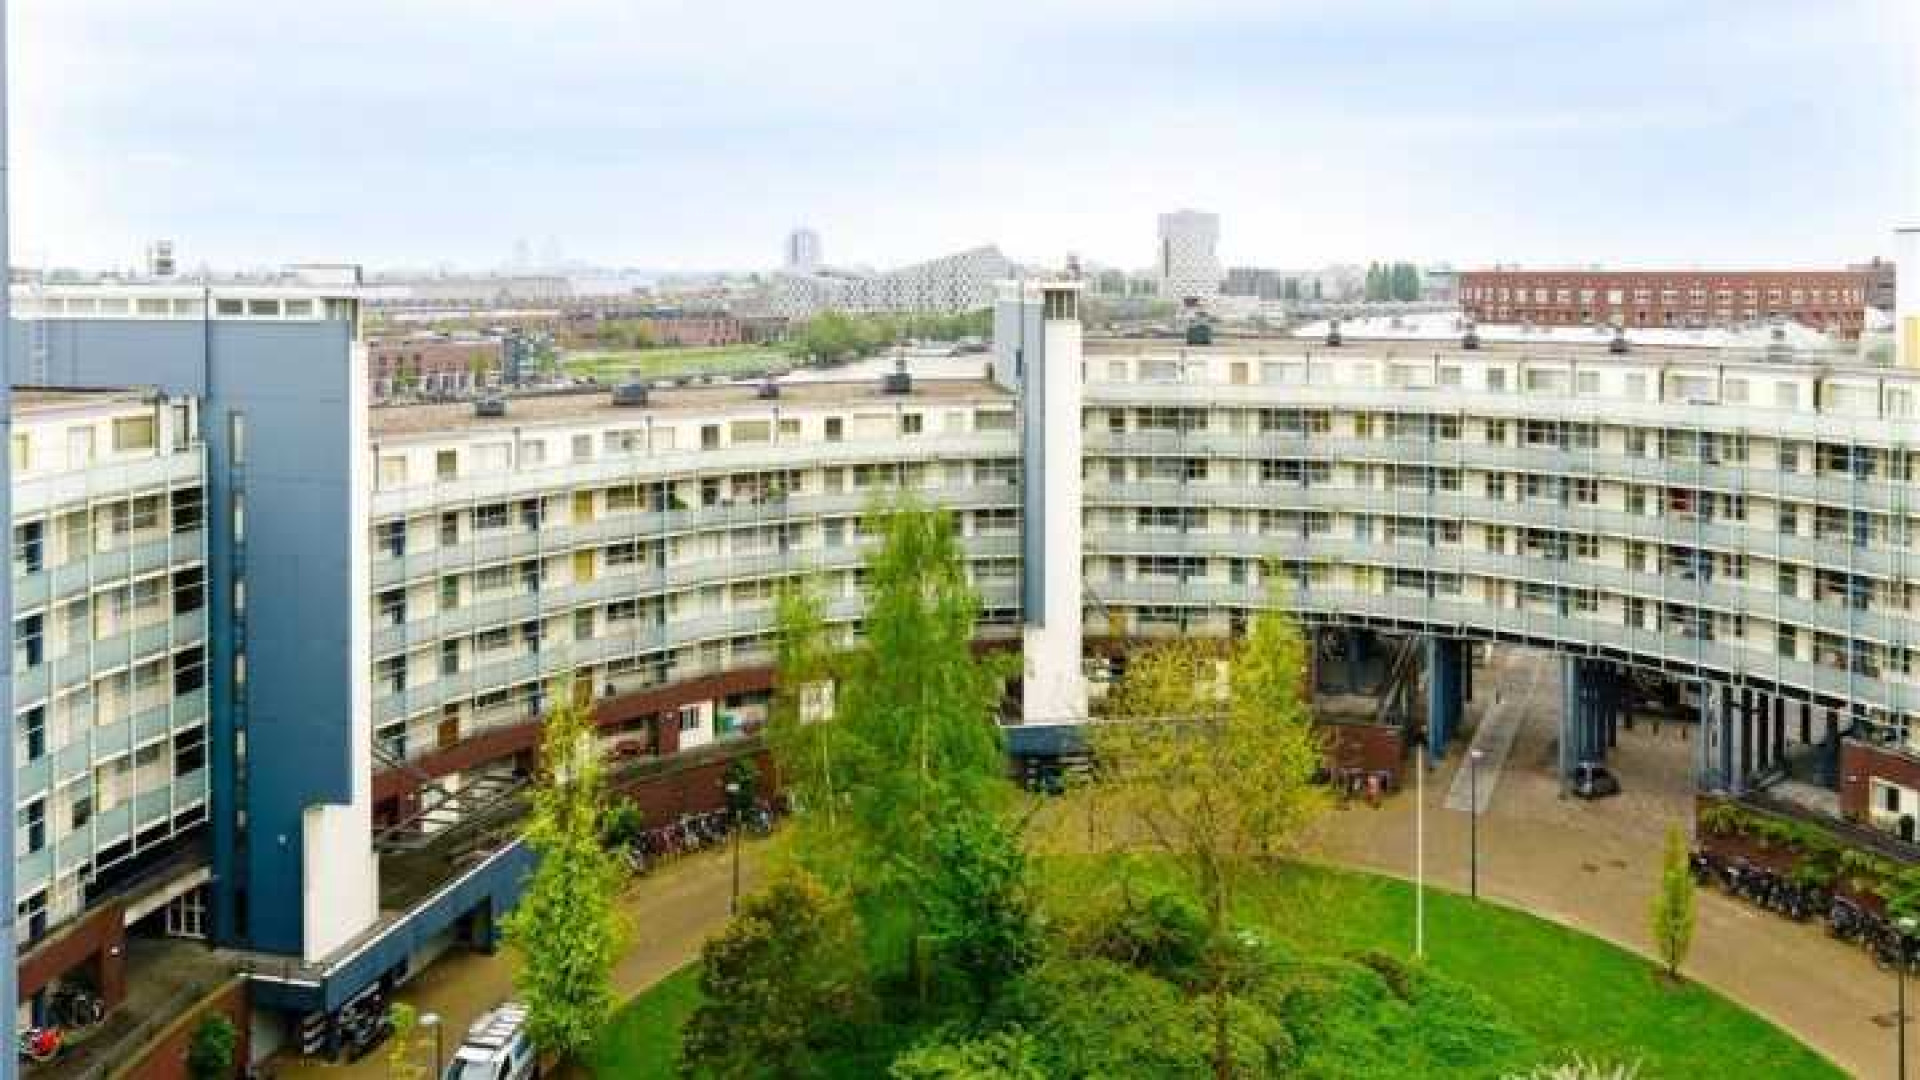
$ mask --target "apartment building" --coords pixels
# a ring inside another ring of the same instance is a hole
[[[30,1016],[55,983],[77,981],[114,1004],[124,994],[124,941],[129,925],[147,918],[175,936],[202,936],[209,818],[205,478],[195,402],[140,390],[19,389],[12,394],[11,434],[13,787],[16,806],[13,874],[23,1016]]]
[[[1276,598],[1318,633],[1370,626],[1425,636],[1443,673],[1471,640],[1531,645],[1567,656],[1567,756],[1603,755],[1609,703],[1626,671],[1654,672],[1685,685],[1703,716],[1695,769],[1703,788],[1747,792],[1777,775],[1788,751],[1812,746],[1831,763],[1837,810],[1891,827],[1920,810],[1913,634],[1920,374],[1811,358],[1567,340],[1517,341],[1266,339],[1201,347],[1149,340],[1082,341],[1076,283],[1008,285],[996,305],[996,354],[945,379],[880,370],[753,384],[514,395],[499,405],[367,405],[352,293],[320,288],[194,300],[103,285],[14,333],[14,348],[35,344],[51,381],[126,385],[137,370],[162,390],[73,397],[21,390],[15,423],[53,408],[98,412],[95,447],[125,447],[142,479],[70,480],[76,436],[52,430],[15,444],[17,780],[23,799],[45,790],[45,809],[24,811],[16,864],[23,917],[43,908],[48,932],[86,917],[116,868],[204,841],[208,853],[187,893],[206,907],[207,935],[250,959],[254,1006],[289,1038],[325,1040],[331,1017],[357,993],[407,977],[453,940],[489,946],[531,858],[515,839],[465,832],[460,817],[523,784],[543,713],[564,693],[590,708],[609,753],[662,758],[725,743],[762,722],[772,684],[773,599],[782,581],[814,580],[840,633],[857,633],[868,507],[899,490],[954,511],[983,607],[982,638],[1023,652],[1026,720],[1070,724],[1087,716],[1086,664],[1157,635],[1233,633]],[[124,519],[129,555],[88,554],[89,589],[69,561]],[[1435,749],[1444,751],[1459,680],[1436,678]],[[104,641],[158,641],[145,676]],[[466,855],[423,877],[422,854],[452,836]],[[83,730],[90,780],[60,764]],[[156,569],[177,612],[156,621]],[[79,491],[89,502],[85,526],[62,518]]]
[[[1859,271],[1635,271],[1494,269],[1462,272],[1458,277],[1458,295],[1463,307],[1476,321],[1560,326],[1615,325],[1630,327],[1700,328],[1785,319],[1827,331],[1844,340],[1857,340],[1864,325],[1868,278]]]
[[[504,367],[504,343],[497,337],[430,335],[370,338],[366,342],[369,390],[376,401],[401,394],[448,395],[466,393],[501,381]]]

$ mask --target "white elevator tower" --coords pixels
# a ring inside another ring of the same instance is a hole
[[[1082,660],[1083,602],[1081,498],[1083,348],[1079,314],[1080,282],[1016,282],[1002,284],[995,310],[995,379],[1019,394],[1022,451],[1023,573],[1023,724],[1078,724],[1087,718],[1087,691]]]

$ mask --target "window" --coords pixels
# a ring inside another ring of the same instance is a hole
[[[510,509],[506,502],[485,504],[476,507],[473,513],[474,519],[474,528],[479,531],[503,529],[509,525]]]
[[[177,534],[195,531],[201,528],[203,511],[202,492],[200,488],[183,488],[172,491],[171,504],[172,531]]]
[[[378,473],[378,484],[383,489],[390,489],[404,486],[407,479],[407,461],[405,455],[382,455],[379,460]]]
[[[22,762],[35,762],[46,755],[46,709],[44,705],[34,705],[18,714],[17,725],[19,738],[17,752]]]
[[[901,432],[905,435],[913,435],[922,433],[924,421],[922,414],[914,413],[904,413],[901,417]]]
[[[113,444],[116,451],[121,452],[156,449],[157,443],[155,418],[151,415],[116,418],[113,422]]]
[[[14,634],[14,664],[17,670],[39,666],[44,660],[44,614],[36,613],[16,619]]]
[[[825,423],[825,439],[829,442],[838,442],[844,439],[844,417],[827,417]]]
[[[701,708],[697,705],[688,705],[681,707],[678,711],[677,723],[680,732],[690,732],[698,730],[701,726]]]
[[[458,477],[458,455],[456,450],[450,449],[444,449],[436,452],[436,477],[441,480],[452,480]]]
[[[44,521],[35,520],[16,525],[14,529],[14,571],[16,575],[38,573],[44,569]]]

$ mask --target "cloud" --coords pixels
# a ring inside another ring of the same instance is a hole
[[[1198,203],[1223,212],[1227,253],[1237,261],[1292,265],[1337,258],[1830,262],[1870,251],[1892,219],[1915,210],[1914,8],[1907,0],[1709,0],[1678,10],[1661,0],[1303,2],[1296,0],[985,0],[969,5],[830,0],[805,5],[729,0],[337,0],[324,4],[191,0],[81,0],[13,6],[16,248],[67,263],[127,262],[153,234],[176,237],[190,262],[245,263],[318,256],[419,264],[499,262],[517,237],[560,236],[569,252],[618,265],[765,266],[792,221],[819,224],[833,258],[887,265],[990,240],[1016,252],[1082,253],[1122,265],[1148,262],[1155,212]]]

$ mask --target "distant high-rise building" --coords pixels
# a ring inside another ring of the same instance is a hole
[[[177,269],[172,240],[158,240],[149,245],[147,252],[147,271],[150,276],[157,278],[172,278],[175,274]]]
[[[821,241],[818,233],[809,227],[798,227],[788,234],[786,245],[784,267],[790,272],[812,274],[821,267]]]
[[[1194,210],[1182,210],[1159,216],[1159,248],[1157,262],[1162,298],[1175,300],[1210,299],[1219,294],[1224,273],[1217,252],[1220,224],[1218,215]]]

